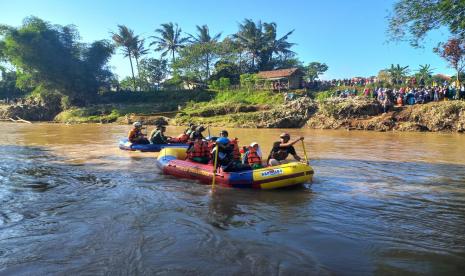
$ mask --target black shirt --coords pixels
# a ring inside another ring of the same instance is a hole
[[[268,160],[271,159],[275,159],[279,161],[285,160],[288,156],[289,154],[294,155],[296,155],[296,152],[294,147],[293,146],[285,147],[280,147],[281,143],[281,142],[278,141],[273,144],[273,147],[268,158]]]

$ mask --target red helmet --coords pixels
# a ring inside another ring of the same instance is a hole
[[[290,135],[287,133],[282,133],[280,136],[280,138],[285,138],[290,139]]]

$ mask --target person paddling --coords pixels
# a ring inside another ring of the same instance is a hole
[[[155,129],[152,132],[150,136],[150,142],[153,144],[168,144],[170,141],[170,137],[166,137],[164,134],[166,130],[166,126],[161,125],[157,125]]]
[[[282,133],[280,136],[281,140],[274,143],[271,151],[268,157],[268,161],[267,161],[270,166],[275,166],[284,163],[289,154],[293,156],[295,160],[299,161],[302,159],[297,154],[293,145],[300,141],[304,140],[304,137],[300,137],[292,142],[290,140],[290,135],[287,133]]]
[[[133,128],[129,131],[128,135],[128,139],[131,143],[136,144],[147,144],[151,143],[149,141],[142,132],[142,123],[138,122],[134,122],[133,124]]]

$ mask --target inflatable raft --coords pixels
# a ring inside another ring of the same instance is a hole
[[[174,148],[172,147],[178,148],[187,149],[188,145],[186,144],[134,144],[128,141],[127,137],[126,139],[124,139],[120,140],[119,144],[119,148],[123,150],[131,151],[152,152],[158,152],[164,148]]]
[[[237,172],[219,172],[215,174],[217,184],[228,187],[240,188],[273,189],[293,186],[311,182],[314,172],[312,166],[299,162],[291,162],[278,166],[268,167],[260,169]],[[193,162],[186,160],[186,150],[182,148],[166,148],[161,150],[157,160],[157,164],[162,170],[164,174],[171,175],[176,177],[197,180],[205,184],[211,184],[213,175],[213,166]]]

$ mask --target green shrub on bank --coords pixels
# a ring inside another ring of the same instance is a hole
[[[96,105],[80,108],[71,108],[60,113],[55,117],[55,121],[72,123],[93,122],[115,122],[120,117],[130,114],[150,114],[162,112],[171,111],[171,105],[157,104],[120,104],[116,105],[110,104],[104,105]]]

